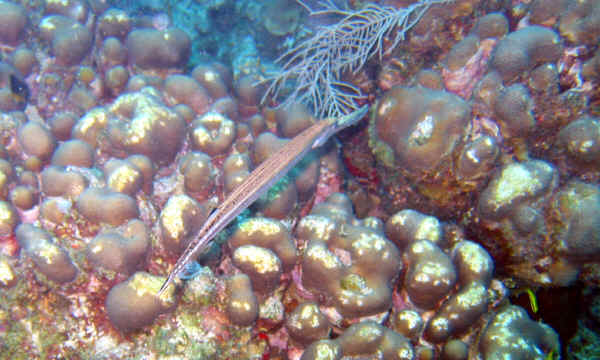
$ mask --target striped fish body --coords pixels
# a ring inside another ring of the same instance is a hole
[[[311,149],[321,146],[334,134],[340,130],[357,122],[366,114],[368,107],[364,105],[362,108],[344,117],[337,119],[325,119],[314,124],[293,138],[254,169],[249,175],[211,214],[189,244],[176,263],[173,269],[159,291],[159,297],[172,282],[184,272],[187,264],[203,252],[212,239],[236,217],[269,189],[273,185],[278,181],[306,155]]]

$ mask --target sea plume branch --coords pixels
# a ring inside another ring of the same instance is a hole
[[[370,3],[358,10],[341,8],[334,4],[332,0],[320,1],[316,10],[300,0],[296,1],[313,16],[334,15],[341,18],[337,23],[318,27],[314,35],[283,54],[275,61],[281,65],[282,70],[264,80],[268,85],[263,102],[268,98],[278,99],[288,84],[293,81],[293,90],[285,96],[281,104],[285,106],[294,102],[302,102],[312,107],[313,113],[320,118],[342,116],[358,109],[357,100],[365,97],[356,86],[341,80],[342,75],[346,72],[357,73],[372,56],[376,55],[381,59],[384,55],[384,38],[388,38],[394,32],[389,50],[393,49],[405,38],[406,34],[421,18],[431,5],[448,2],[450,0],[422,0],[404,8],[397,8]]]

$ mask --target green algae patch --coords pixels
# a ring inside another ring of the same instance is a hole
[[[18,322],[14,322],[9,319],[5,322],[5,317],[9,316],[4,310],[0,315],[2,318],[2,323],[6,328],[3,335],[0,338],[0,353],[2,353],[5,358],[17,360],[27,360],[31,358],[28,352],[31,349],[28,343],[29,334],[23,326]]]
[[[214,342],[210,338],[210,334],[207,334],[202,327],[201,319],[197,316],[192,315],[186,312],[177,312],[176,314],[178,323],[176,328],[158,328],[155,335],[150,339],[150,347],[152,352],[160,356],[181,356],[192,359],[216,359],[217,350]]]
[[[379,139],[377,135],[376,122],[376,116],[374,111],[372,111],[367,130],[368,130],[368,144],[373,154],[378,161],[386,167],[391,168],[395,168],[395,157],[394,150],[387,144]]]

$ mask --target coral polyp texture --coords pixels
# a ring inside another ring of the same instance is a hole
[[[599,359],[600,203],[600,4],[594,0],[458,0],[370,1],[218,0],[204,1],[0,0],[0,359],[451,359]],[[236,189],[253,192],[250,174],[274,154],[326,116],[338,117],[367,105],[368,115],[319,146],[303,149],[304,158],[217,235],[162,292],[158,292],[177,261],[215,211]]]

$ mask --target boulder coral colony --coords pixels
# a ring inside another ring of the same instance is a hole
[[[106,2],[102,0],[0,0],[0,357],[4,359],[516,359],[595,358],[600,352],[597,285],[600,277],[600,2],[592,0],[463,0],[431,5],[398,46],[384,38],[382,56],[373,56],[361,69],[339,75],[366,96],[357,101],[371,104],[370,117],[313,152],[221,234],[181,281],[160,297],[156,294],[181,252],[215,207],[276,149],[316,121],[302,103],[280,108],[276,97],[260,102],[267,88],[259,82],[277,69],[272,60],[338,17],[317,20],[292,0],[255,1],[247,0]],[[393,0],[384,4],[401,10],[415,1]],[[336,1],[352,11],[365,5],[357,1]],[[539,310],[532,294],[528,303],[522,294],[538,292]]]

